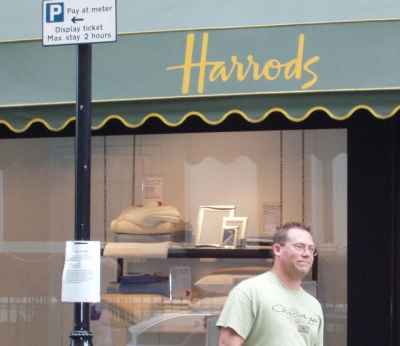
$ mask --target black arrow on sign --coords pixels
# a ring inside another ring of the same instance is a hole
[[[75,15],[72,19],[72,21],[74,24],[78,21],[82,21],[85,19],[81,18],[76,18]]]

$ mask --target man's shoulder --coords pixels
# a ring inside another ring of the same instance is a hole
[[[257,301],[264,294],[261,292],[265,291],[266,272],[243,280],[235,285],[229,294],[229,300],[232,301],[247,303]]]
[[[248,292],[253,290],[257,290],[259,288],[265,288],[265,284],[266,286],[271,281],[269,272],[264,272],[266,273],[259,274],[250,278],[243,280],[239,283],[237,285],[235,288],[240,291]]]
[[[318,299],[308,292],[304,290],[303,291],[303,300],[311,307],[315,310],[322,313],[322,308],[321,304],[318,300]]]

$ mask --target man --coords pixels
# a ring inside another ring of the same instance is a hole
[[[323,328],[324,324],[321,306],[315,298],[303,290],[301,286],[302,281],[312,267],[316,249],[309,228],[299,223],[287,223],[278,229],[273,239],[272,249],[274,257],[274,263],[271,271],[262,274],[244,281],[237,285],[231,292],[220,315],[217,325],[220,329],[219,346],[323,346]]]

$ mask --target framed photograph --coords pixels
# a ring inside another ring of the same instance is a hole
[[[196,246],[213,246],[217,247],[220,246],[221,236],[223,221],[224,217],[233,217],[235,212],[235,206],[231,205],[211,205],[207,206],[200,206],[198,215],[196,240],[195,242]]]
[[[226,226],[228,227],[223,227],[221,241],[221,246],[227,248],[234,248],[236,247],[238,243],[237,239],[239,228],[238,226]]]
[[[235,245],[236,247],[242,239],[245,239],[246,235],[246,230],[248,217],[224,217],[223,220],[222,228],[223,230],[234,227],[237,228],[236,242]],[[223,238],[224,237],[221,237],[221,243]]]

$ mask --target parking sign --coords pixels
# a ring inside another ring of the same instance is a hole
[[[42,33],[43,45],[47,46],[73,44],[79,44],[105,42],[111,42],[116,41],[116,0],[43,0],[42,12]]]
[[[46,6],[46,23],[64,22],[64,3],[60,2],[56,2],[58,3],[47,3]]]

